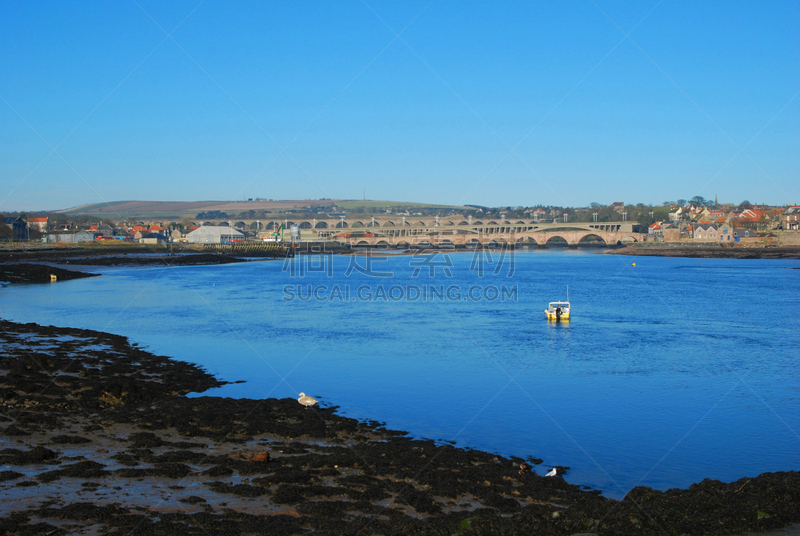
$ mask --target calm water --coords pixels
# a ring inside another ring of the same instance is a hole
[[[222,379],[247,383],[226,386],[211,393],[231,397],[296,397],[301,390],[353,417],[375,419],[414,435],[503,454],[544,458],[541,474],[553,464],[570,466],[569,481],[602,489],[607,496],[622,497],[632,486],[685,487],[706,477],[729,481],[767,471],[800,470],[800,336],[799,323],[800,262],[788,260],[738,260],[624,257],[572,251],[531,251],[504,257],[461,253],[427,259],[398,256],[372,260],[337,257],[299,260],[291,267],[275,261],[222,266],[99,270],[105,277],[47,285],[15,286],[0,289],[0,316],[12,320],[94,329],[123,334],[156,353],[198,363]],[[574,316],[569,324],[548,323],[542,314],[547,302],[565,298],[568,285]],[[450,288],[450,298],[407,299],[430,286]],[[492,298],[503,284],[512,296]],[[309,287],[327,301],[308,299]]]

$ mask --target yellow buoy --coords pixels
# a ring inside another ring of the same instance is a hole
[[[633,265],[631,266],[634,266],[635,268],[636,264],[635,262],[631,264]]]
[[[53,282],[57,282],[57,276],[53,274],[50,274],[50,281]]]

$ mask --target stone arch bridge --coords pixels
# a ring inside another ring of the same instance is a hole
[[[321,231],[301,232],[301,240],[334,240],[354,246],[393,247],[462,247],[513,246],[600,245],[613,245],[645,241],[646,234],[633,232],[634,222],[620,222],[588,223],[544,223],[536,222],[519,224],[510,222],[452,227],[442,226],[409,226],[397,228],[376,227],[361,229],[356,228]]]

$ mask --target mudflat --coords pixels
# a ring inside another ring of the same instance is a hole
[[[699,246],[684,244],[673,244],[653,245],[648,244],[641,246],[630,246],[606,250],[605,254],[647,256],[690,257],[697,258],[726,258],[749,259],[779,259],[783,258],[794,259],[800,259],[800,246],[776,246],[772,245],[762,246],[757,245],[729,246]]]

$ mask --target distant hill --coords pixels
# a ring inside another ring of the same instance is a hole
[[[165,218],[180,219],[184,217],[194,217],[200,213],[207,213],[216,211],[236,215],[252,210],[258,212],[316,211],[322,209],[332,212],[341,210],[352,211],[361,209],[365,212],[376,212],[382,209],[403,207],[438,208],[457,210],[467,208],[462,206],[440,205],[408,202],[357,200],[277,200],[257,199],[250,201],[202,201],[184,202],[162,201],[124,201],[90,204],[57,211],[57,213],[72,215],[90,215],[108,218]]]

